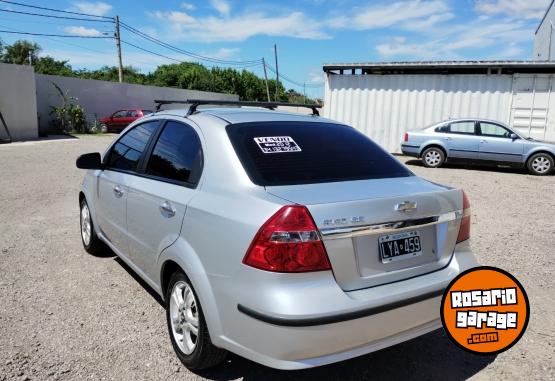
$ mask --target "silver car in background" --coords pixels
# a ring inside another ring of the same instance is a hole
[[[436,124],[426,128],[407,132],[401,145],[402,152],[406,155],[413,156],[420,158],[426,167],[439,167],[446,162],[454,162],[477,163],[525,168],[533,175],[548,175],[553,171],[555,158],[555,144],[524,137],[504,124],[495,121],[482,119],[454,119]]]
[[[419,177],[356,129],[321,117],[250,108],[208,108],[199,110],[193,105],[186,109],[157,112],[130,125],[104,152],[81,155],[76,166],[87,170],[79,196],[82,241],[87,252],[96,253],[106,244],[164,299],[170,340],[179,359],[190,369],[210,368],[224,360],[227,350],[272,368],[289,369],[307,368],[344,360],[406,341],[441,327],[439,311],[443,290],[458,273],[477,265],[469,244],[470,228],[470,206],[464,191],[433,183]]]

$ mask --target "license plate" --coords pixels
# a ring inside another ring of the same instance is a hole
[[[381,258],[382,262],[386,263],[398,260],[405,259],[420,255],[422,254],[422,249],[419,235],[417,231],[412,231],[406,232],[383,236],[378,239]]]

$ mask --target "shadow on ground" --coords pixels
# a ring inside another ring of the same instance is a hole
[[[234,355],[229,356],[227,362],[216,368],[196,373],[201,376],[216,381],[225,381],[240,378],[244,380],[360,380],[401,380],[405,379],[420,380],[440,379],[445,380],[464,380],[476,374],[494,360],[496,356],[483,356],[470,354],[458,348],[447,338],[442,330],[438,330],[426,335],[398,345],[354,359],[326,366],[311,369],[296,371],[281,371],[268,368]]]
[[[272,369],[229,353],[226,363],[212,369],[195,372],[199,376],[216,381],[225,381],[241,378],[245,380],[363,380],[369,379],[376,380],[400,380],[404,379],[419,380],[439,379],[446,380],[464,380],[474,375],[494,361],[496,356],[483,356],[470,354],[460,349],[445,336],[444,332],[440,329],[410,341],[376,352],[357,358],[326,366],[311,369],[296,371],[283,371]],[[126,264],[116,255],[114,259],[120,265],[164,308],[164,303],[157,293],[145,282]]]

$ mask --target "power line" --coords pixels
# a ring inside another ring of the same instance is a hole
[[[50,11],[55,12],[78,15],[83,16],[94,17],[108,19],[113,20],[113,18],[111,17],[96,15],[84,13],[68,11],[66,11],[50,8],[38,6],[11,1],[4,0],[0,0],[0,2],[31,8]]]
[[[254,64],[258,65],[262,63],[261,59],[255,60],[240,61],[219,59],[205,56],[195,53],[176,47],[158,39],[136,29],[125,23],[121,22],[121,26],[128,31],[137,35],[151,42],[181,54],[204,61],[207,61],[224,65],[237,65]]]
[[[25,32],[18,32],[14,31],[0,30],[0,33],[18,34],[22,35],[43,36],[51,37],[72,38],[77,38],[98,39],[111,39],[114,37],[108,36],[86,36],[72,35],[50,34],[37,33]]]
[[[0,9],[0,12],[6,12],[27,15],[44,17],[60,19],[77,20],[83,21],[98,22],[103,22],[105,23],[109,22],[113,22],[113,20],[105,20],[91,19],[79,17],[50,15],[28,12],[19,11],[4,9]]]
[[[98,50],[92,49],[88,47],[68,42],[68,41],[61,40],[57,40],[53,38],[45,37],[41,37],[43,38],[57,43],[80,48],[96,53],[104,54],[107,52],[103,52]],[[11,27],[4,25],[0,25],[0,28],[4,28],[11,29],[11,30],[21,32],[21,30]]]
[[[308,88],[319,88],[323,86],[323,84],[308,84],[299,82],[292,79],[285,75],[280,70],[280,78],[281,78],[287,82],[288,82],[302,88],[306,86]],[[276,69],[274,68],[270,65],[266,63],[266,67],[275,74],[276,74]]]
[[[171,57],[165,55],[148,49],[146,49],[132,43],[122,40],[121,41],[122,43],[129,46],[133,47],[137,49],[154,55],[163,58],[180,63],[192,63],[194,62],[190,62],[181,60]],[[243,68],[258,66],[260,64],[256,63],[251,63],[253,64],[247,64],[242,67]],[[205,66],[209,67],[213,67],[215,66],[205,65]]]

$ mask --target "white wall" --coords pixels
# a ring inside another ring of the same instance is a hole
[[[33,68],[29,66],[6,64],[0,63],[0,109],[13,139],[17,140],[38,138],[37,109],[35,83],[35,76]],[[6,139],[7,135],[0,121],[0,138]]]
[[[153,101],[159,99],[179,100],[192,99],[237,100],[238,95],[208,92],[122,83],[57,76],[36,74],[37,104],[40,121],[40,133],[54,132],[51,129],[51,106],[59,106],[61,102],[59,95],[51,82],[55,83],[64,91],[68,90],[70,96],[78,97],[78,103],[85,108],[87,114],[91,119],[93,114],[97,114],[99,118],[110,115],[117,110],[128,108],[141,108],[154,110],[155,105]]]
[[[328,74],[325,90],[324,116],[349,124],[361,131],[391,152],[400,152],[400,144],[405,131],[414,129],[452,118],[463,117],[478,117],[492,119],[508,123],[511,114],[512,75],[338,75]]]
[[[533,60],[551,60],[555,59],[555,8],[552,1],[544,18],[537,30],[534,39],[534,47]]]

